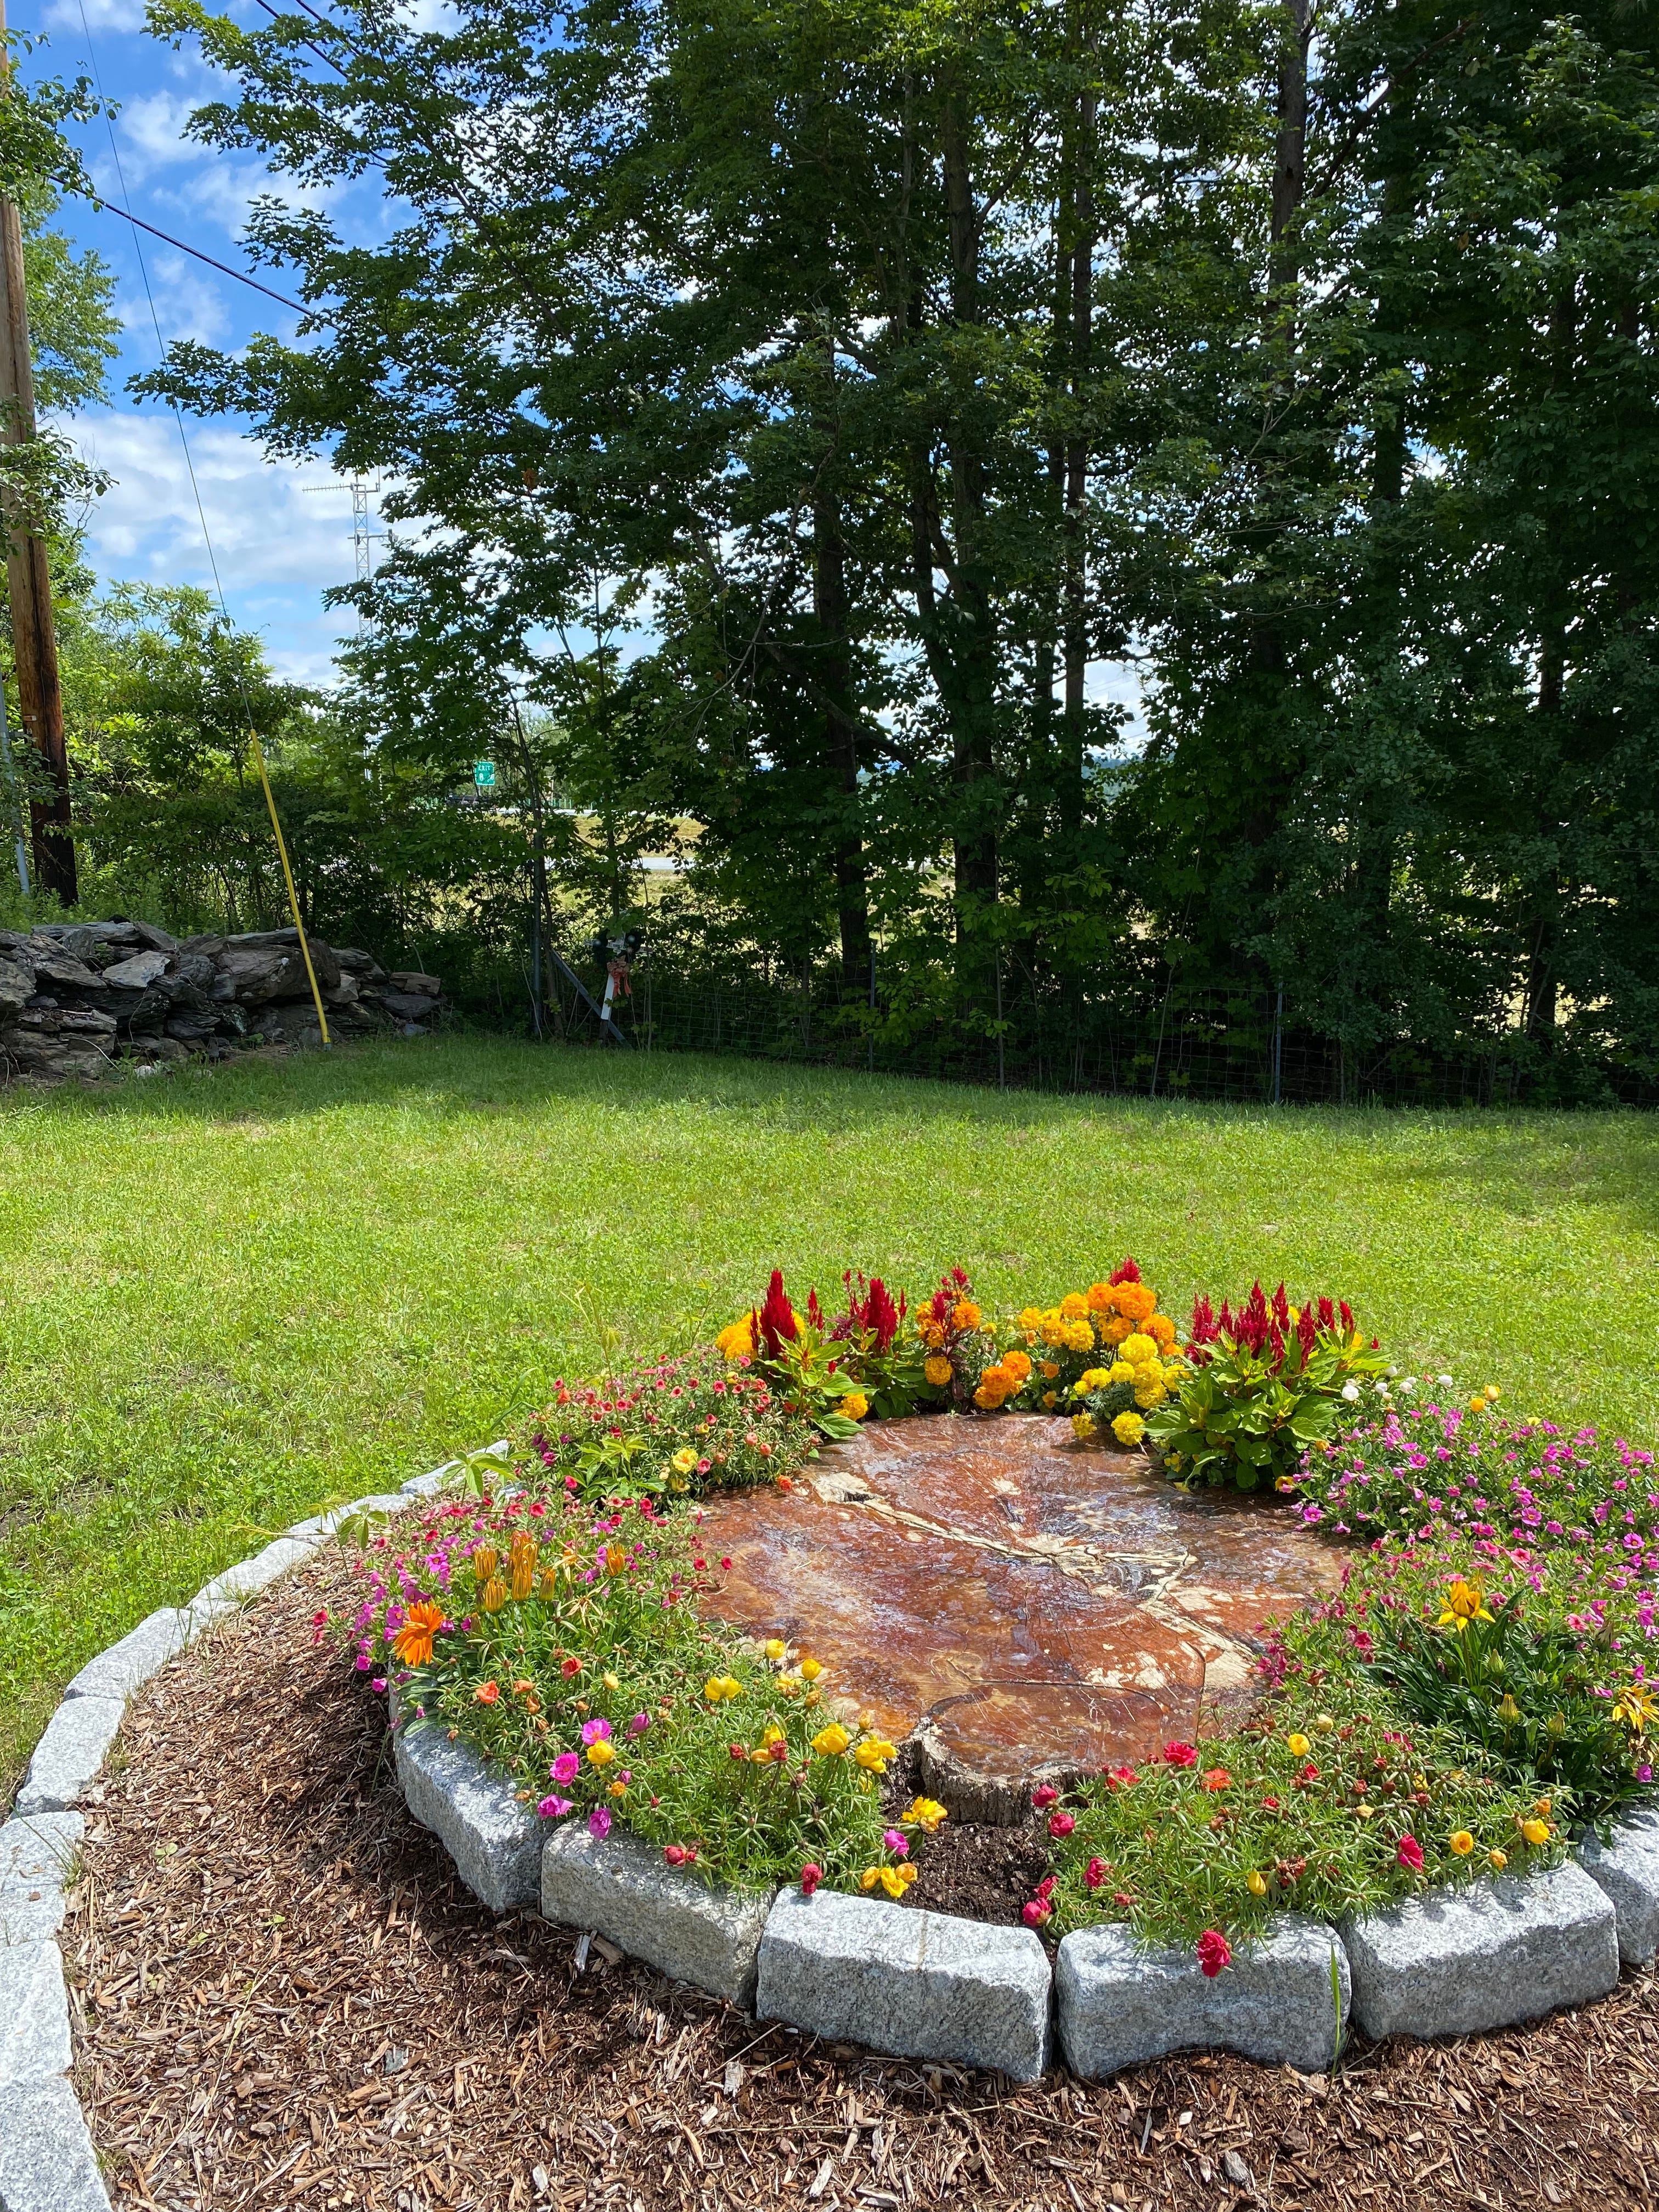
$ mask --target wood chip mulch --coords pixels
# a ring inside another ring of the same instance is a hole
[[[343,1562],[332,1554],[175,1664],[135,1704],[89,1837],[65,1942],[76,2008],[77,2082],[119,2208],[391,2212],[482,2208],[696,2212],[775,2205],[835,2212],[963,2204],[990,2208],[1180,2208],[1648,2206],[1659,2153],[1659,2012],[1653,1975],[1630,1976],[1607,2002],[1534,2027],[1441,2046],[1355,2044],[1334,2082],[1218,2056],[1169,2060],[1099,2085],[1056,2073],[1030,2088],[945,2067],[883,2060],[751,2020],[523,1911],[497,1918],[460,1892],[443,1850],[408,1818],[391,1771],[381,1705],[312,1628],[314,1610],[344,1595]]]

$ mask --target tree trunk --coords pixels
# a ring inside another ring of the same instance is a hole
[[[865,854],[857,821],[858,763],[848,644],[844,548],[839,501],[830,491],[820,488],[813,501],[813,596],[819,643],[818,687],[825,700],[825,763],[830,781],[843,801],[834,834],[834,865],[843,988],[861,990],[868,975],[870,935]]]

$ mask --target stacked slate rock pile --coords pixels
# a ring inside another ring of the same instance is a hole
[[[199,935],[179,940],[147,922],[118,919],[91,924],[42,924],[26,933],[0,929],[0,1080],[20,1076],[93,1077],[107,1073],[118,1057],[152,1066],[194,1055],[213,1058],[255,1044],[317,1044],[320,1036],[297,929],[230,936]],[[421,1036],[444,1008],[439,979],[413,970],[386,973],[367,951],[331,946],[312,936],[307,943],[331,1031],[343,1036],[376,1031]]]

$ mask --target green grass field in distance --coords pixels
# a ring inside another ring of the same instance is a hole
[[[1087,1285],[1132,1251],[1178,1319],[1198,1288],[1237,1296],[1253,1280],[1346,1296],[1404,1362],[1504,1387],[1509,1407],[1651,1440],[1659,1430],[1659,1120],[1633,1114],[1529,1115],[1210,1108],[983,1091],[692,1056],[632,1055],[455,1038],[228,1066],[107,1091],[0,1093],[0,1778],[13,1781],[63,1682],[87,1656],[292,1520],[489,1441],[542,1400],[553,1374],[595,1369],[605,1325],[629,1353],[684,1346],[738,1314],[781,1263],[799,1300],[854,1265],[924,1293],[942,1265],[960,1261],[995,1310]]]

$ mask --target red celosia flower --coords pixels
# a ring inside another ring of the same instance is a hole
[[[1054,1838],[1063,1838],[1072,1833],[1076,1825],[1075,1817],[1067,1813],[1057,1811],[1050,1815],[1048,1824],[1048,1832]]]
[[[811,1897],[823,1878],[822,1870],[817,1864],[809,1863],[802,1867],[799,1880],[799,1887],[803,1895]]]
[[[794,1315],[784,1287],[781,1270],[773,1269],[765,1300],[754,1316],[754,1333],[762,1340],[770,1359],[780,1358],[782,1341],[794,1341],[798,1334]]]
[[[1058,1790],[1049,1784],[1038,1785],[1033,1791],[1031,1800],[1034,1808],[1042,1811],[1057,1803],[1059,1796]]]
[[[1196,1947],[1198,1960],[1201,1971],[1206,1978],[1214,1978],[1231,1962],[1231,1953],[1224,1936],[1217,1929],[1206,1929],[1198,1938]]]
[[[1317,1340],[1317,1326],[1311,1304],[1305,1304],[1302,1309],[1297,1327],[1297,1334],[1301,1346],[1304,1366],[1313,1354]]]
[[[1420,1873],[1424,1864],[1424,1854],[1420,1844],[1408,1833],[1401,1838],[1397,1848],[1397,1861],[1401,1867],[1413,1873]]]
[[[1164,1745],[1163,1755],[1166,1763],[1178,1768],[1189,1768],[1195,1765],[1197,1756],[1196,1747],[1188,1742],[1171,1742]]]
[[[1122,1264],[1109,1279],[1110,1285],[1115,1287],[1126,1283],[1139,1283],[1142,1279],[1137,1264],[1132,1257],[1127,1256]]]

